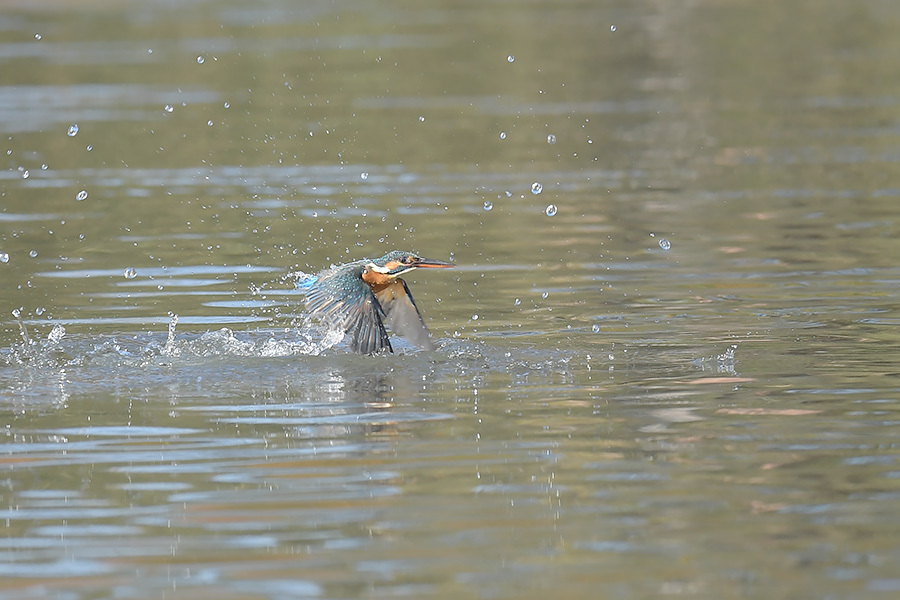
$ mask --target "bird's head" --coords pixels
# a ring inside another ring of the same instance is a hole
[[[395,278],[406,272],[419,268],[446,268],[453,267],[454,263],[422,258],[411,252],[395,250],[377,259],[372,260],[366,265],[368,269],[386,276],[391,279]]]

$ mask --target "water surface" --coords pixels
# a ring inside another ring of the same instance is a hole
[[[808,598],[888,598],[900,591],[900,469],[898,169],[900,88],[895,75],[900,11],[892,2],[616,2],[550,4],[368,3],[223,2],[15,5],[0,18],[0,129],[7,149],[0,196],[0,403],[6,438],[1,440],[0,594],[5,598],[539,598]],[[337,337],[304,319],[298,276],[395,247],[458,263],[457,269],[406,276],[439,348],[425,353],[397,339],[394,356],[354,357]]]

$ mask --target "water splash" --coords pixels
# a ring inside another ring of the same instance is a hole
[[[66,333],[65,327],[60,324],[55,324],[52,329],[49,333],[47,338],[49,343],[54,344],[59,344],[59,343],[65,335]]]
[[[168,324],[168,331],[166,345],[166,349],[173,347],[175,339],[176,328],[178,321],[178,315],[170,311],[169,314],[170,320]]]
[[[283,282],[293,281],[295,288],[303,290],[307,290],[313,286],[318,280],[318,275],[308,273],[301,271],[297,271],[286,274],[282,279]]]

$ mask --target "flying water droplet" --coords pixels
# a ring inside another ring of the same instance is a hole
[[[547,137],[547,142],[552,145],[556,143],[557,139],[555,134],[549,134]]]
[[[42,35],[39,33],[35,33],[34,38],[39,41],[42,39]]]
[[[593,333],[599,333],[600,329],[600,326],[597,324],[593,324],[591,329]]]
[[[611,25],[610,27],[610,31],[613,32],[615,32],[617,29],[616,25]]]
[[[38,316],[42,316],[46,309],[43,307],[37,307],[35,310],[35,314]]]
[[[661,238],[658,243],[660,248],[664,250],[669,250],[671,247],[671,242],[665,238]]]
[[[545,208],[545,213],[548,217],[552,217],[556,215],[558,211],[558,207],[554,204],[550,204]]]
[[[486,200],[483,206],[485,211],[491,211],[493,207],[493,203],[490,201]]]
[[[536,195],[541,193],[543,188],[542,184],[539,182],[534,182],[531,187],[531,189],[532,193]]]
[[[516,298],[514,302],[515,307],[516,306],[519,306],[521,304],[521,300],[518,298]]]
[[[174,109],[173,105],[167,104],[164,107],[164,111],[167,113],[172,113]]]
[[[8,253],[4,252],[0,252],[0,263],[8,263],[10,258]]]
[[[508,64],[509,63],[513,63],[515,60],[515,56],[511,54],[507,57]]]
[[[124,271],[124,277],[127,279],[133,279],[137,276],[137,272],[135,268],[133,267],[127,267]]]
[[[202,55],[197,57],[196,62],[199,64],[203,64],[205,61],[205,59]]]
[[[369,175],[369,173],[367,172],[362,172],[360,176],[361,179],[363,180],[367,180]]]
[[[28,170],[27,169],[23,169],[21,172],[23,180],[24,179],[28,179],[30,174]]]
[[[36,250],[32,250],[28,253],[31,258],[35,258],[38,256],[38,252]]]
[[[212,120],[208,120],[207,125],[211,127],[214,125],[214,121]]]
[[[505,140],[507,136],[506,132],[501,132],[499,136],[501,140]]]
[[[424,122],[426,120],[425,117],[426,116],[419,116],[419,120],[420,122]]]
[[[547,299],[549,295],[549,292],[546,292],[546,291],[542,293],[542,299]]]
[[[77,201],[82,201],[88,198],[88,194],[86,190],[81,190],[81,191],[77,193],[76,198]]]
[[[73,123],[68,127],[67,134],[70,138],[76,136],[79,130],[79,127],[77,123]]]

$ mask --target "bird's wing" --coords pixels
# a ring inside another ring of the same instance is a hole
[[[435,346],[431,336],[419,312],[407,285],[403,279],[399,278],[377,292],[375,296],[384,313],[387,326],[396,334],[405,338],[422,349],[433,350]]]
[[[348,276],[343,272],[332,272],[322,274],[306,295],[306,303],[311,315],[319,318],[328,325],[351,335],[350,342],[351,349],[355,352],[365,354],[373,354],[386,349],[393,352],[382,318],[385,314],[368,285],[359,277]]]

